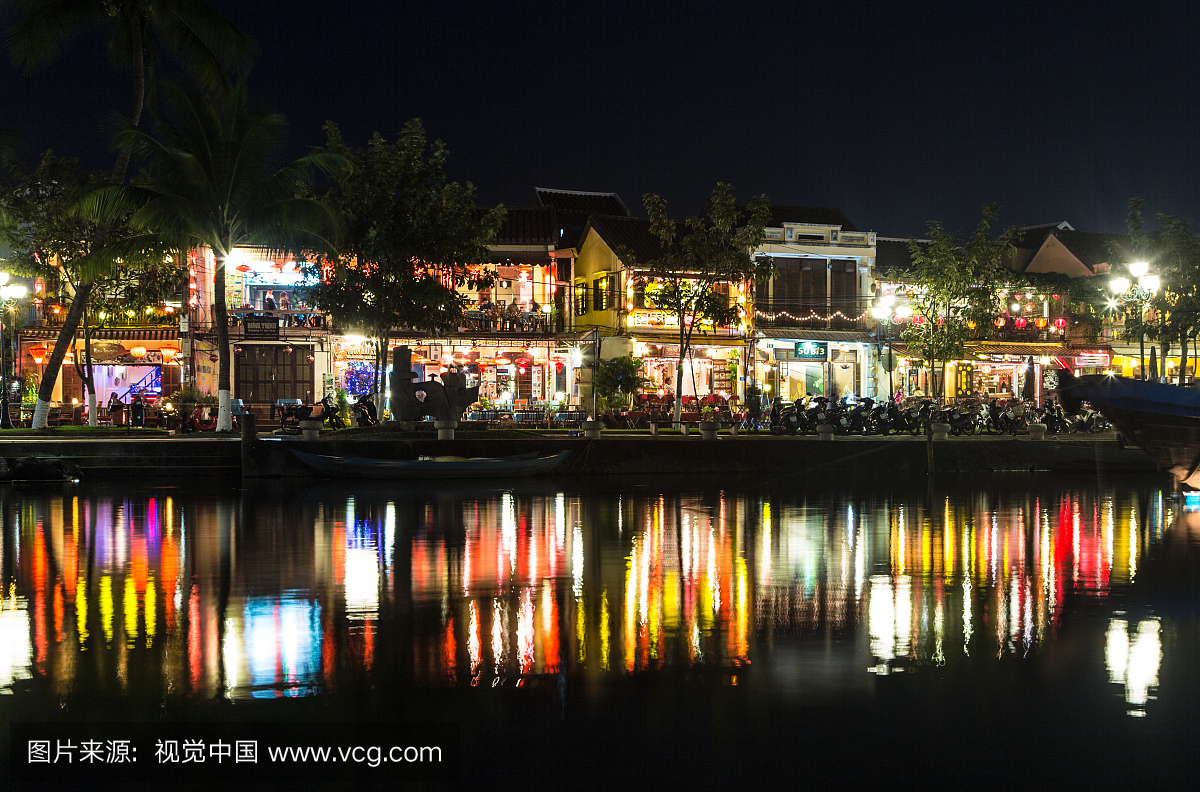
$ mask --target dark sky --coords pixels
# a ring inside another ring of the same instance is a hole
[[[339,122],[348,140],[361,143],[375,129],[391,138],[407,118],[418,117],[450,146],[453,178],[474,182],[482,202],[526,203],[534,186],[618,192],[638,215],[644,191],[660,192],[677,212],[695,212],[718,180],[731,182],[740,198],[764,192],[776,203],[840,206],[857,225],[892,237],[920,234],[932,218],[964,231],[975,223],[983,203],[998,202],[1004,225],[1069,220],[1078,230],[1121,231],[1129,197],[1144,197],[1149,211],[1182,215],[1200,224],[1197,81],[1200,59],[1200,14],[1185,2],[981,3],[830,2],[809,4],[421,3],[376,0],[216,1],[214,5],[256,38],[262,48],[250,82],[254,93],[290,118],[292,153],[322,142],[320,126],[327,118]],[[104,168],[112,161],[102,136],[104,114],[128,106],[128,76],[113,74],[98,45],[76,46],[64,61],[27,79],[10,67],[0,67],[0,126],[18,126],[27,154],[49,147]]]

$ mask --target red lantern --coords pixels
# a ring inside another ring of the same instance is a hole
[[[1006,319],[1003,317],[999,317],[993,322],[998,329],[1004,327],[1006,323]]]
[[[925,317],[922,315],[918,315],[912,318],[913,323],[917,325],[923,325],[925,322]]]
[[[1053,294],[1052,296],[1055,301],[1059,300],[1060,296],[1059,294]]]
[[[1026,327],[1028,322],[1026,318],[1022,317],[1018,317],[1014,319],[1014,326],[1018,329],[1022,329]]]
[[[1067,326],[1067,321],[1065,317],[1060,317],[1054,320],[1054,324],[1056,328],[1063,329]]]

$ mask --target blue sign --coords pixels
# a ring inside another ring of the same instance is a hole
[[[826,361],[828,357],[828,342],[799,341],[795,345],[794,357],[798,360]]]

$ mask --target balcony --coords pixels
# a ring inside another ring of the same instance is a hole
[[[801,301],[779,300],[755,303],[755,320],[757,326],[767,328],[792,327],[810,329],[851,330],[865,331],[871,328],[875,322],[869,315],[870,299],[854,298],[850,299],[837,298],[823,301]]]

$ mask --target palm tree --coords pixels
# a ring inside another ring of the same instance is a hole
[[[227,69],[238,70],[248,66],[255,46],[251,38],[201,0],[0,0],[3,16],[11,20],[2,38],[15,63],[29,73],[56,60],[77,39],[98,29],[104,35],[110,58],[117,67],[133,71],[133,93],[128,120],[135,129],[139,125],[146,101],[148,81],[152,81],[159,53],[165,53],[183,67],[204,88],[213,90],[228,84]],[[74,338],[94,283],[85,279],[77,289],[43,374],[34,419],[35,428],[45,428],[49,404],[63,359]],[[130,154],[129,149],[121,148],[111,173],[112,184],[121,184],[125,180]]]
[[[108,247],[107,255],[120,257],[155,245],[184,250],[200,246],[211,248],[215,259],[213,321],[216,330],[219,359],[219,400],[218,431],[230,431],[230,354],[224,268],[236,247],[251,244],[282,250],[333,253],[337,220],[324,203],[298,195],[313,167],[331,174],[345,163],[339,154],[318,149],[276,170],[271,157],[282,146],[285,123],[283,116],[253,109],[247,100],[243,82],[219,93],[212,101],[174,85],[167,88],[171,117],[156,116],[154,136],[131,126],[118,133],[117,144],[148,160],[144,182],[135,186],[109,186],[95,192],[81,202],[81,212],[95,219],[123,217],[132,212],[129,223],[141,232]]]

